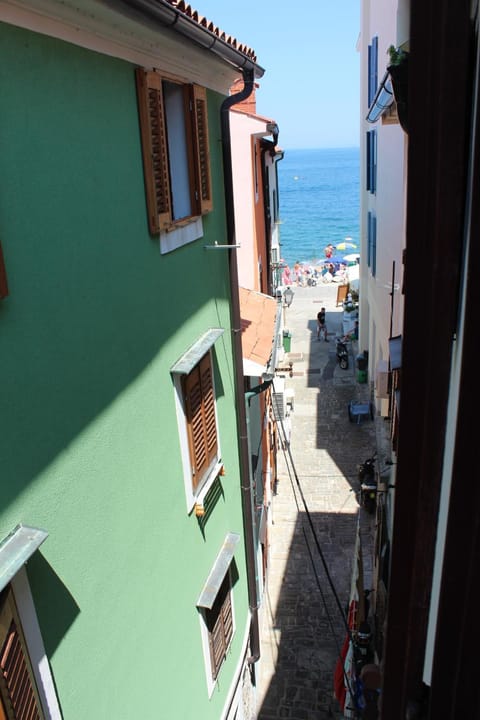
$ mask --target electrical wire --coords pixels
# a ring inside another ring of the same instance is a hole
[[[282,418],[278,418],[274,405],[272,404],[274,417],[282,432],[283,438],[282,447],[297,509],[300,513],[300,508],[295,487],[296,484],[317,550],[321,560],[325,574],[329,584],[345,628],[349,640],[352,644],[355,653],[355,645],[351,629],[348,624],[347,618],[341,603],[324,555],[300,482],[290,448]],[[354,704],[354,713],[358,717],[359,710],[357,699],[350,683],[343,658],[342,658],[337,636],[333,627],[333,623],[320,582],[313,556],[304,527],[303,532],[315,577],[337,649],[338,657],[341,663],[345,682]],[[296,483],[293,482],[291,468]]]

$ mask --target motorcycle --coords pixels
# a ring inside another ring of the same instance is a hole
[[[369,514],[373,514],[376,509],[377,483],[375,472],[376,453],[373,456],[365,460],[362,464],[358,465],[358,477],[360,481],[360,504]]]
[[[336,357],[338,362],[341,369],[348,369],[349,365],[348,352],[348,348],[345,339],[341,338],[336,338]]]

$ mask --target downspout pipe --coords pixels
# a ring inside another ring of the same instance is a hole
[[[235,248],[229,250],[229,268],[231,291],[231,316],[233,339],[235,390],[237,418],[239,435],[240,475],[241,493],[245,540],[249,605],[251,615],[250,636],[250,649],[251,655],[248,659],[249,663],[256,663],[260,657],[260,636],[258,610],[259,605],[255,549],[255,536],[252,491],[250,479],[250,460],[248,438],[246,403],[244,388],[242,343],[237,257]],[[239,93],[231,95],[224,100],[221,107],[221,125],[227,233],[227,245],[236,245],[236,234],[234,212],[233,177],[230,131],[230,109],[250,96],[254,88],[254,69],[244,69],[242,72],[244,87]]]

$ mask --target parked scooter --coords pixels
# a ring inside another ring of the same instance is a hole
[[[336,338],[336,357],[340,367],[345,370],[349,367],[348,349],[345,338]]]
[[[360,481],[360,505],[365,508],[368,513],[372,514],[376,511],[377,480],[375,472],[376,453],[373,456],[365,460],[362,464],[358,465],[358,477]]]

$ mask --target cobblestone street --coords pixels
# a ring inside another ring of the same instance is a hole
[[[338,655],[345,636],[344,622],[328,580],[299,490],[300,486],[319,541],[320,549],[337,592],[341,608],[346,609],[349,598],[357,530],[360,521],[366,588],[371,575],[372,518],[362,510],[359,518],[357,464],[373,453],[376,447],[376,426],[382,419],[349,422],[348,405],[350,400],[370,400],[369,385],[358,383],[355,358],[358,350],[355,342],[350,349],[349,368],[343,371],[336,362],[334,337],[342,333],[342,306],[336,306],[337,285],[320,285],[316,287],[296,288],[293,303],[286,311],[286,326],[292,334],[291,351],[285,358],[293,361],[293,377],[286,377],[286,387],[294,392],[291,420],[291,462],[287,462],[288,454],[279,453],[279,479],[277,493],[273,499],[273,525],[270,529],[270,562],[267,587],[262,608],[262,653],[257,703],[259,720],[286,718],[293,720],[319,720],[342,717],[333,692],[333,676]],[[330,342],[318,341],[316,335],[316,315],[323,305],[326,309]]]

